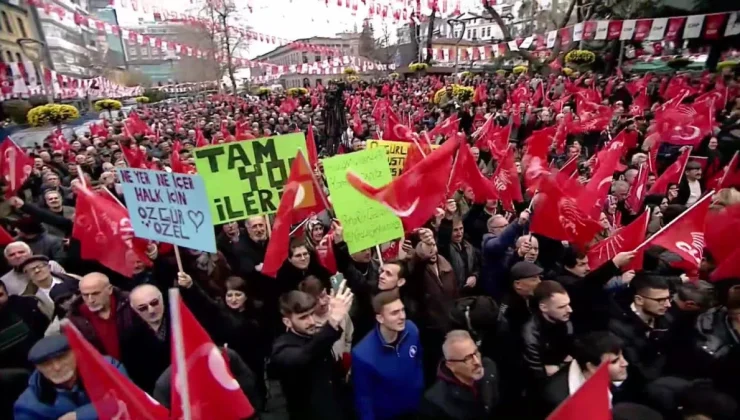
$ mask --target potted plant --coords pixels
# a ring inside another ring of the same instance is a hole
[[[513,74],[515,75],[519,75],[528,71],[528,67],[525,65],[518,65],[520,66],[515,66],[512,70]]]
[[[140,96],[135,98],[135,101],[140,104],[148,104],[150,101],[148,97],[144,96]]]
[[[37,127],[49,125],[59,126],[65,122],[77,119],[80,117],[78,109],[72,105],[60,104],[49,104],[33,108],[28,112],[27,117],[28,123],[32,126]]]
[[[106,109],[108,112],[109,119],[113,120],[112,115],[112,110],[120,110],[122,106],[121,102],[116,100],[110,99],[104,99],[94,102],[94,108],[97,112],[101,112]]]
[[[596,55],[592,52],[587,50],[572,50],[565,55],[565,62],[568,66],[572,67],[576,70],[582,71],[586,70],[594,63],[596,59]]]

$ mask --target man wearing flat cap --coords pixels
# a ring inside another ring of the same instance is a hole
[[[80,280],[65,274],[52,272],[49,258],[44,255],[33,255],[24,261],[18,266],[19,270],[26,274],[30,281],[28,286],[22,295],[33,296],[39,299],[40,303],[39,307],[49,319],[53,319],[54,309],[54,303],[50,296],[51,289],[57,285],[66,283],[71,287],[76,288]]]
[[[67,339],[64,335],[56,335],[43,338],[34,345],[29,352],[28,359],[36,368],[30,377],[28,387],[18,399],[14,407],[14,419],[19,420],[98,420],[98,415],[83,386],[77,370],[77,361]],[[126,376],[126,371],[120,363],[106,356],[109,362]]]
[[[694,204],[701,196],[704,192],[701,185],[702,168],[700,163],[696,161],[689,161],[686,165],[683,176],[679,185],[678,195],[672,202],[672,204],[682,204],[688,207]]]

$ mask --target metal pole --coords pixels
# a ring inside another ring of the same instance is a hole
[[[457,73],[459,61],[459,45],[461,41],[464,36],[466,28],[466,22],[458,19],[449,19],[448,24],[452,33],[454,33],[454,29],[456,24],[461,24],[462,26],[460,34],[457,38],[455,45],[455,62],[453,70],[453,76],[456,81],[457,79]]]

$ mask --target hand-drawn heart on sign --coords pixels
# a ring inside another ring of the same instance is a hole
[[[188,211],[188,217],[195,227],[196,231],[198,231],[200,226],[204,223],[205,217],[203,212],[201,211],[195,211],[192,210]]]

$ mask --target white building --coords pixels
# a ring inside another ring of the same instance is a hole
[[[98,53],[95,40],[98,36],[88,28],[83,28],[74,22],[74,13],[78,12],[86,16],[88,15],[88,0],[50,0],[50,2],[65,9],[64,19],[55,13],[47,14],[42,7],[37,9],[41,30],[45,39],[53,69],[62,74],[73,77],[86,78],[97,76],[98,71],[94,69],[95,64],[92,60]]]

